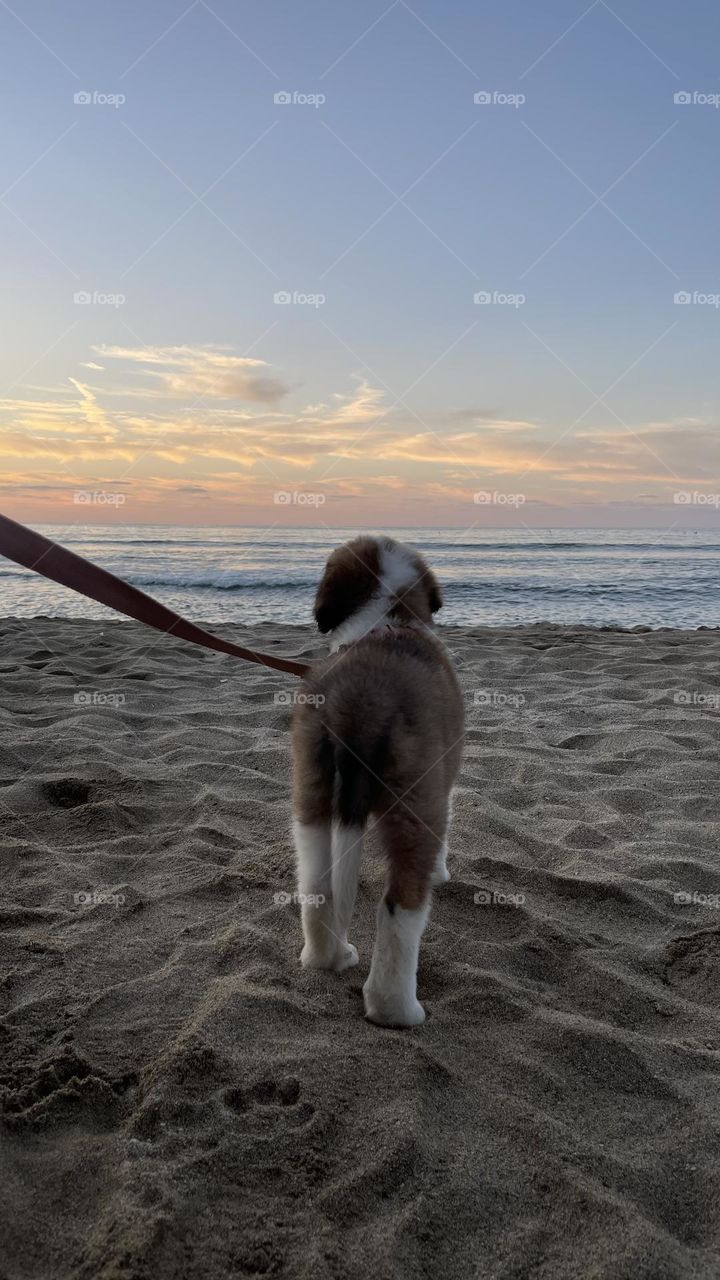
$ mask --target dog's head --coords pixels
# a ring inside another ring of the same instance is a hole
[[[334,648],[359,638],[384,621],[403,625],[418,624],[430,625],[433,615],[442,607],[442,598],[436,578],[423,559],[416,551],[388,537],[361,536],[336,549],[329,558],[316,595],[314,615],[321,633],[334,632]]]

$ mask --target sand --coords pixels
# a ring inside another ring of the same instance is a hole
[[[297,681],[122,624],[42,619],[0,620],[1,736],[0,1274],[4,1280],[286,1276],[353,1280],[360,1277],[714,1278],[720,1273],[720,868],[719,843],[720,631],[624,633],[543,626],[502,631],[456,628],[445,631],[467,693],[468,735],[451,840],[451,882],[436,893],[418,978],[427,1024],[412,1031],[380,1030],[363,1019],[361,987],[367,974],[383,867],[370,839],[353,930],[361,965],[338,977],[299,969],[300,933],[289,833],[288,707],[275,699],[298,690]],[[240,642],[311,657],[322,652],[310,629],[220,628]]]

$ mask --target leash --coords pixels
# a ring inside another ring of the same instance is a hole
[[[292,660],[256,652],[222,639],[194,624],[108,571],[28,528],[0,514],[0,554],[22,566],[159,631],[243,660],[302,677],[310,669],[309,665]]]

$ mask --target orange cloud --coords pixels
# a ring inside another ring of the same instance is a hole
[[[292,408],[277,404],[286,394],[285,381],[266,363],[219,349],[187,347],[99,348],[107,366],[84,362],[98,376],[93,383],[72,376],[61,389],[0,401],[0,455],[9,461],[4,483],[14,476],[24,493],[66,495],[83,483],[125,485],[140,507],[181,493],[185,502],[244,501],[266,506],[277,489],[300,487],[320,489],[338,503],[397,499],[398,507],[420,501],[469,503],[475,490],[494,488],[526,493],[529,501],[621,501],[651,487],[663,498],[680,488],[715,486],[716,427],[697,421],[589,428],[568,432],[479,407],[414,413],[365,380],[359,378],[349,392]],[[189,405],[178,405],[179,398],[196,397]]]

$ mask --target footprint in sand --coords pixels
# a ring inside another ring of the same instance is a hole
[[[88,784],[76,779],[61,779],[43,784],[43,792],[45,797],[51,805],[61,808],[72,808],[87,804],[90,796],[90,788]]]
[[[226,1106],[238,1116],[251,1116],[265,1127],[281,1124],[296,1128],[304,1125],[313,1117],[315,1108],[310,1104],[300,1102],[300,1083],[295,1077],[288,1077],[280,1080],[264,1079],[246,1089],[235,1087],[224,1090],[223,1099]]]

